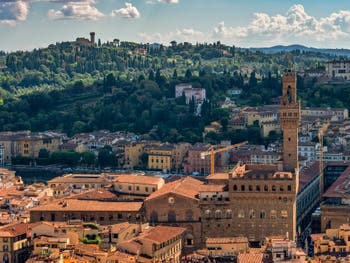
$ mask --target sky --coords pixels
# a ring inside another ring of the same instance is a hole
[[[303,1],[279,0],[130,0],[126,1],[116,0],[0,0],[0,49],[5,51],[24,50],[45,47],[53,43],[64,41],[72,41],[79,37],[88,37],[91,31],[96,32],[96,39],[100,38],[102,42],[118,39],[122,41],[133,41],[147,43],[157,42],[168,45],[170,41],[175,40],[179,42],[212,42],[220,41],[225,44],[243,47],[265,47],[279,45],[300,44],[313,47],[326,48],[350,48],[350,0],[307,0]]]

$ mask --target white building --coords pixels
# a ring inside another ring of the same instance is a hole
[[[307,158],[307,161],[314,161],[316,158],[316,143],[312,142],[299,142],[298,148],[299,154],[299,155]]]
[[[177,98],[182,96],[183,94],[186,98],[186,104],[190,104],[189,103],[192,98],[194,99],[196,104],[201,103],[206,99],[206,90],[202,88],[193,88],[191,84],[180,84],[175,86],[175,97]]]
[[[341,78],[345,80],[348,80],[350,77],[350,60],[334,60],[326,63],[326,73],[327,77],[332,78]]]

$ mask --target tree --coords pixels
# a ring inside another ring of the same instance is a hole
[[[94,153],[92,152],[83,152],[81,155],[82,160],[80,161],[83,163],[87,165],[88,166],[92,166],[94,165],[96,161],[96,157]]]
[[[187,78],[188,79],[192,77],[192,73],[190,69],[187,69],[185,74],[185,78]]]
[[[116,81],[115,77],[113,73],[109,73],[106,78],[105,86],[110,87],[115,86],[116,82]]]
[[[149,74],[148,79],[152,81],[156,80],[155,79],[154,73],[152,69],[149,71]]]
[[[139,157],[142,164],[142,168],[146,168],[148,163],[148,153],[145,152],[141,154],[140,157]]]
[[[98,162],[101,167],[116,166],[116,157],[114,153],[112,152],[112,148],[109,146],[105,146],[105,147],[99,150],[98,155]]]
[[[38,158],[49,158],[50,156],[50,152],[46,149],[40,149],[39,151]]]
[[[173,78],[176,79],[177,79],[178,76],[177,71],[178,70],[174,69],[173,74]]]
[[[257,82],[256,75],[255,71],[252,71],[249,79],[249,85],[252,89],[253,88],[257,86]]]

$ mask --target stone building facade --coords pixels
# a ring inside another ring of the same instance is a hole
[[[210,174],[208,182],[216,185],[204,187],[200,194],[200,205],[202,216],[202,239],[210,237],[225,237],[242,236],[246,237],[252,242],[262,242],[267,235],[284,235],[294,241],[296,237],[296,203],[299,186],[298,139],[298,129],[300,117],[300,105],[296,98],[296,72],[287,71],[283,77],[283,94],[280,109],[280,120],[283,133],[283,160],[276,165],[267,165],[260,164],[252,165],[238,163],[230,173],[218,176]]]

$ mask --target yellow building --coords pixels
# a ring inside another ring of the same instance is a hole
[[[183,235],[186,230],[185,228],[176,227],[160,226],[155,226],[157,227],[150,228],[136,237],[128,241],[122,242],[117,247],[128,253],[135,255],[139,254],[147,256],[147,258],[151,258],[151,262],[167,262],[180,263],[181,252],[183,244],[182,239]]]
[[[138,143],[133,143],[125,146],[124,151],[124,160],[125,160],[124,164],[124,168],[127,169],[133,169],[134,167],[141,166],[142,164],[140,158],[143,152],[144,154],[145,143],[143,142],[136,142]]]
[[[338,253],[350,253],[350,225],[345,224],[336,229],[327,229],[325,234],[314,234],[310,236],[314,245],[314,254],[317,255],[324,254],[335,255]]]
[[[19,224],[10,225],[0,228],[0,261],[4,263],[20,263],[25,262],[28,257],[30,252],[28,248],[29,247],[29,243],[27,239],[28,223],[17,223]]]
[[[45,251],[49,252],[55,249],[63,250],[67,248],[70,243],[70,242],[69,238],[65,237],[52,237],[40,236],[42,237],[35,238],[33,241],[34,248],[33,253],[34,255],[38,255],[44,252]]]
[[[165,184],[164,179],[158,177],[150,176],[131,175],[127,174],[122,174],[124,175],[119,175],[117,179],[114,182],[114,190],[119,193],[123,193],[129,195],[135,195],[148,196],[152,193],[158,190]]]
[[[22,131],[18,132],[0,132],[0,145],[3,145],[4,149],[4,163],[10,163],[12,157],[20,156],[37,158],[41,149],[45,149],[51,152],[59,150],[59,147],[62,143],[62,139],[64,136],[64,134],[53,132],[40,132],[36,133],[28,131]]]
[[[150,149],[148,155],[148,169],[152,170],[156,170],[169,171],[173,168],[174,162],[173,155],[174,157],[174,147],[169,145],[161,145],[163,146],[159,146],[151,148]]]

